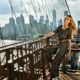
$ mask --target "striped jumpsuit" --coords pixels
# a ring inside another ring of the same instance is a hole
[[[68,28],[64,30],[62,27],[62,25],[60,26],[54,31],[53,31],[55,34],[58,33],[58,39],[61,40],[67,40],[64,42],[60,42],[58,46],[53,48],[51,47],[50,49],[50,47],[45,50],[45,52],[48,62],[49,60],[52,64],[51,71],[50,69],[51,73],[50,71],[51,75],[51,77],[54,78],[59,76],[59,68],[60,64],[62,61],[65,55],[66,51],[68,48],[68,39],[71,39],[71,35],[72,31],[70,28]],[[51,55],[54,54],[55,54],[56,52],[56,54],[53,60],[51,59]]]

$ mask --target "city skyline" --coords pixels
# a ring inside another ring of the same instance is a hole
[[[44,16],[40,16],[39,21],[36,20],[33,15],[29,15],[29,23],[25,23],[24,16],[22,14],[18,17],[15,18],[17,19],[11,18],[13,17],[9,18],[9,23],[6,24],[1,28],[3,37],[5,40],[6,38],[10,39],[8,38],[12,39],[16,39],[16,37],[18,37],[29,34],[33,37],[33,36],[37,36],[46,34],[53,31],[55,29],[56,29],[57,26],[62,25],[62,19],[58,20],[58,22],[56,25],[56,19],[57,13],[56,15],[56,10],[53,10],[53,14],[52,12],[53,16],[53,20],[52,23],[49,19],[48,15],[46,15],[46,19],[44,19]],[[64,15],[65,17],[68,13],[68,11],[64,11]]]
[[[48,22],[49,22],[48,18],[48,16],[46,20],[44,20],[44,16],[41,16],[40,19],[41,21],[38,22],[35,20],[33,15],[29,15],[29,22],[31,23],[27,24],[25,22],[24,17],[25,16],[21,15],[15,19],[13,18],[9,18],[9,23],[5,24],[1,29],[2,35],[5,40],[6,38],[9,39],[13,39],[13,40],[17,38],[15,37],[19,38],[21,36],[29,34],[32,36],[36,36],[41,34],[45,34],[48,33],[47,30],[48,26],[49,28],[49,23],[46,24],[48,25],[45,25],[47,21]]]
[[[0,1],[0,25],[3,26],[5,24],[8,23],[8,19],[13,16],[11,15],[11,9],[10,9],[10,6],[8,0],[2,0]],[[79,9],[80,7],[79,4],[80,4],[80,0],[67,0],[69,8],[70,9],[72,17],[73,16],[73,18],[77,26],[77,21],[79,21],[80,20],[80,14],[79,13],[80,13],[80,11]],[[19,3],[18,0],[15,0],[14,1],[12,0],[14,7],[17,16],[21,15],[19,14],[21,12],[21,8]],[[26,7],[28,7],[28,5],[31,5],[29,1],[29,4],[28,4],[28,0],[23,0],[26,5]],[[58,0],[54,0],[53,4],[57,3],[58,2]],[[36,8],[36,11],[39,11],[39,7]],[[26,18],[26,22],[28,19],[27,16],[24,14]],[[15,1],[17,1],[15,5]],[[50,4],[49,4],[48,7],[51,7],[49,6]],[[56,7],[53,7],[53,8],[56,8]],[[43,4],[45,3],[43,2]],[[37,4],[36,2],[35,4]],[[35,0],[32,1],[35,1]],[[45,9],[43,10],[44,11]],[[18,4],[16,5],[16,4]],[[15,8],[15,7],[17,7]],[[41,0],[40,1],[41,1]],[[44,0],[45,1],[45,0]],[[51,1],[52,1],[52,0]],[[64,1],[64,0],[63,0]],[[39,3],[39,2],[38,3]],[[41,2],[40,2],[41,3]],[[48,4],[48,3],[47,4]],[[18,6],[17,6],[18,5]],[[19,6],[19,7],[18,7]],[[29,9],[29,8],[28,8]],[[29,10],[28,10],[29,11]]]
[[[48,15],[50,21],[52,21],[53,14],[52,16],[53,9],[56,10],[57,16],[57,20],[56,18],[57,22],[59,19],[64,17],[63,13],[64,13],[65,10],[68,10],[66,4],[65,5],[65,0],[62,0],[60,3],[58,0],[54,0],[52,3],[52,0],[49,1],[43,0],[44,1],[40,0],[39,1],[37,0],[38,1],[34,0],[27,1],[29,0],[23,0],[24,4],[24,6],[22,5],[24,7],[21,7],[21,5],[20,0],[13,0],[15,1],[11,0],[13,9],[16,15],[17,18],[22,12],[23,14],[25,19],[25,23],[28,23],[29,19],[28,15],[29,16],[30,15],[34,15],[34,18],[38,21],[39,21],[39,17],[42,16],[44,16],[44,19],[46,19],[46,15]],[[3,1],[5,0],[1,1],[0,9],[1,7],[0,12],[0,25],[3,26],[4,26],[4,24],[8,23],[8,19],[13,16],[15,19],[15,15],[13,14],[9,3],[8,0]],[[63,2],[63,6],[62,4]],[[25,6],[25,10],[24,8]],[[62,14],[59,14],[60,13]]]

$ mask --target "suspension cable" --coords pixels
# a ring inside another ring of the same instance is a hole
[[[12,1],[8,0],[13,13],[15,17],[16,18],[17,18],[16,15],[11,2]],[[23,35],[23,31],[21,30],[21,26],[19,24],[17,19],[16,20],[17,22],[21,32]]]
[[[65,2],[67,6],[68,10],[70,14],[71,16],[71,14],[67,1],[65,0]]]
[[[39,7],[39,11],[41,12],[42,15],[42,11],[39,4],[37,0],[36,1]],[[47,32],[49,32],[48,26],[46,24]]]

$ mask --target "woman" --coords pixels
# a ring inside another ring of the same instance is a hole
[[[66,50],[69,48],[69,52],[67,57],[70,58],[71,56],[71,40],[76,32],[76,30],[77,30],[74,22],[71,16],[72,15],[67,15],[64,19],[64,25],[63,26],[59,26],[55,31],[51,32],[48,34],[42,37],[41,39],[46,39],[48,37],[52,36],[57,33],[58,33],[59,43],[56,53],[56,55],[53,61],[52,62],[52,66],[50,72],[51,70],[51,77],[50,75],[51,79],[52,80],[52,77],[54,80],[57,76],[58,79],[59,75],[59,68],[60,64],[62,61],[65,55]],[[57,48],[52,49],[54,50]]]

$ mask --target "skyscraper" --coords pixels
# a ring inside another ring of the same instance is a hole
[[[13,18],[9,18],[9,23],[15,24],[15,20]]]
[[[50,30],[52,33],[53,29],[53,22],[50,22]]]
[[[80,29],[80,21],[78,21],[78,29]]]
[[[34,16],[33,15],[29,15],[29,23],[30,21],[29,31],[31,31],[31,36],[33,37],[35,35],[34,26]]]
[[[40,18],[39,22],[43,24],[44,22],[44,16],[40,16]]]
[[[56,28],[56,10],[53,10],[53,28]]]
[[[45,21],[47,32],[48,34],[50,32],[49,25],[49,19],[47,14],[46,17],[46,21]]]
[[[9,18],[9,24],[7,24],[9,28],[9,33],[10,31],[9,37],[14,38],[12,39],[16,39],[16,31],[15,22],[14,18]]]
[[[20,30],[19,34],[21,35],[24,35],[25,33],[24,25],[25,27],[24,23],[25,25],[25,23],[23,15],[19,15],[21,16],[16,18],[16,19],[18,30],[19,32]]]
[[[64,16],[68,15],[68,11],[64,11]]]
[[[46,23],[48,27],[49,25],[49,19],[47,14],[46,16]]]
[[[30,15],[29,16],[29,22],[32,23],[34,22],[34,16]]]
[[[62,25],[62,20],[61,18],[58,22],[58,26]]]

